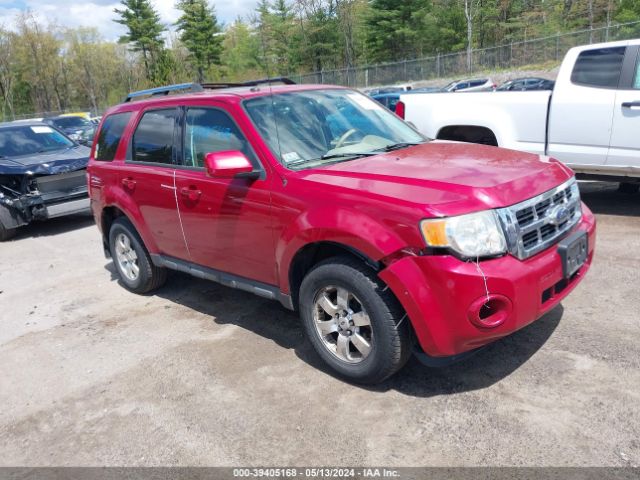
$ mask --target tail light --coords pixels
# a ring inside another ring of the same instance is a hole
[[[398,101],[396,105],[395,111],[396,115],[403,119],[405,118],[405,105],[402,101]]]

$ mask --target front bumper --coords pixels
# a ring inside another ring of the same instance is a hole
[[[582,220],[571,231],[582,230],[588,232],[588,256],[584,265],[568,280],[564,280],[561,261],[555,245],[523,261],[510,255],[477,263],[462,261],[450,255],[407,256],[396,261],[380,272],[380,278],[389,286],[400,301],[408,315],[423,351],[430,356],[445,356],[456,355],[482,346],[512,333],[536,320],[552,309],[565,298],[582,279],[590,267],[594,255],[595,239],[595,217],[584,204]],[[500,311],[500,318],[496,317],[496,325],[491,327],[472,321],[472,312],[476,312],[485,302],[487,296],[484,275],[490,297]]]

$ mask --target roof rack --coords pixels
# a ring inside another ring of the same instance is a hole
[[[152,96],[167,95],[174,92],[183,91],[190,91],[190,93],[199,92],[205,89],[220,89],[238,87],[253,87],[266,84],[277,83],[281,83],[285,85],[293,85],[297,83],[286,77],[275,77],[236,83],[224,82],[202,83],[185,83],[153,88],[132,92],[128,94],[124,102],[129,102],[135,98],[146,96]]]

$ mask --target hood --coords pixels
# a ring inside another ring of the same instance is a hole
[[[90,149],[84,146],[79,145],[74,147],[48,152],[31,155],[6,158],[0,158],[0,174],[7,175],[42,174],[56,174],[79,170],[87,167],[89,157]]]
[[[515,204],[551,189],[567,180],[574,174],[558,161],[537,155],[495,147],[455,142],[434,141],[429,143],[370,157],[366,157],[300,172],[306,180],[357,190],[377,197],[382,196],[422,205],[433,216],[455,215],[486,209],[503,207]]]

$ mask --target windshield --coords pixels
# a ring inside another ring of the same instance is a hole
[[[398,147],[425,142],[427,140],[389,111],[373,100],[355,91],[333,89],[283,93],[252,99],[245,102],[247,112],[274,154],[284,166],[291,168],[308,168],[367,155],[374,155]]]
[[[73,127],[83,128],[88,126],[93,127],[92,123],[85,119],[80,117],[75,117],[71,116],[69,117],[64,117],[53,119],[52,122],[54,125],[60,128],[75,128]]]
[[[0,157],[6,157],[28,155],[73,147],[74,143],[62,134],[49,126],[39,125],[31,126],[20,126],[4,128],[0,129]]]

